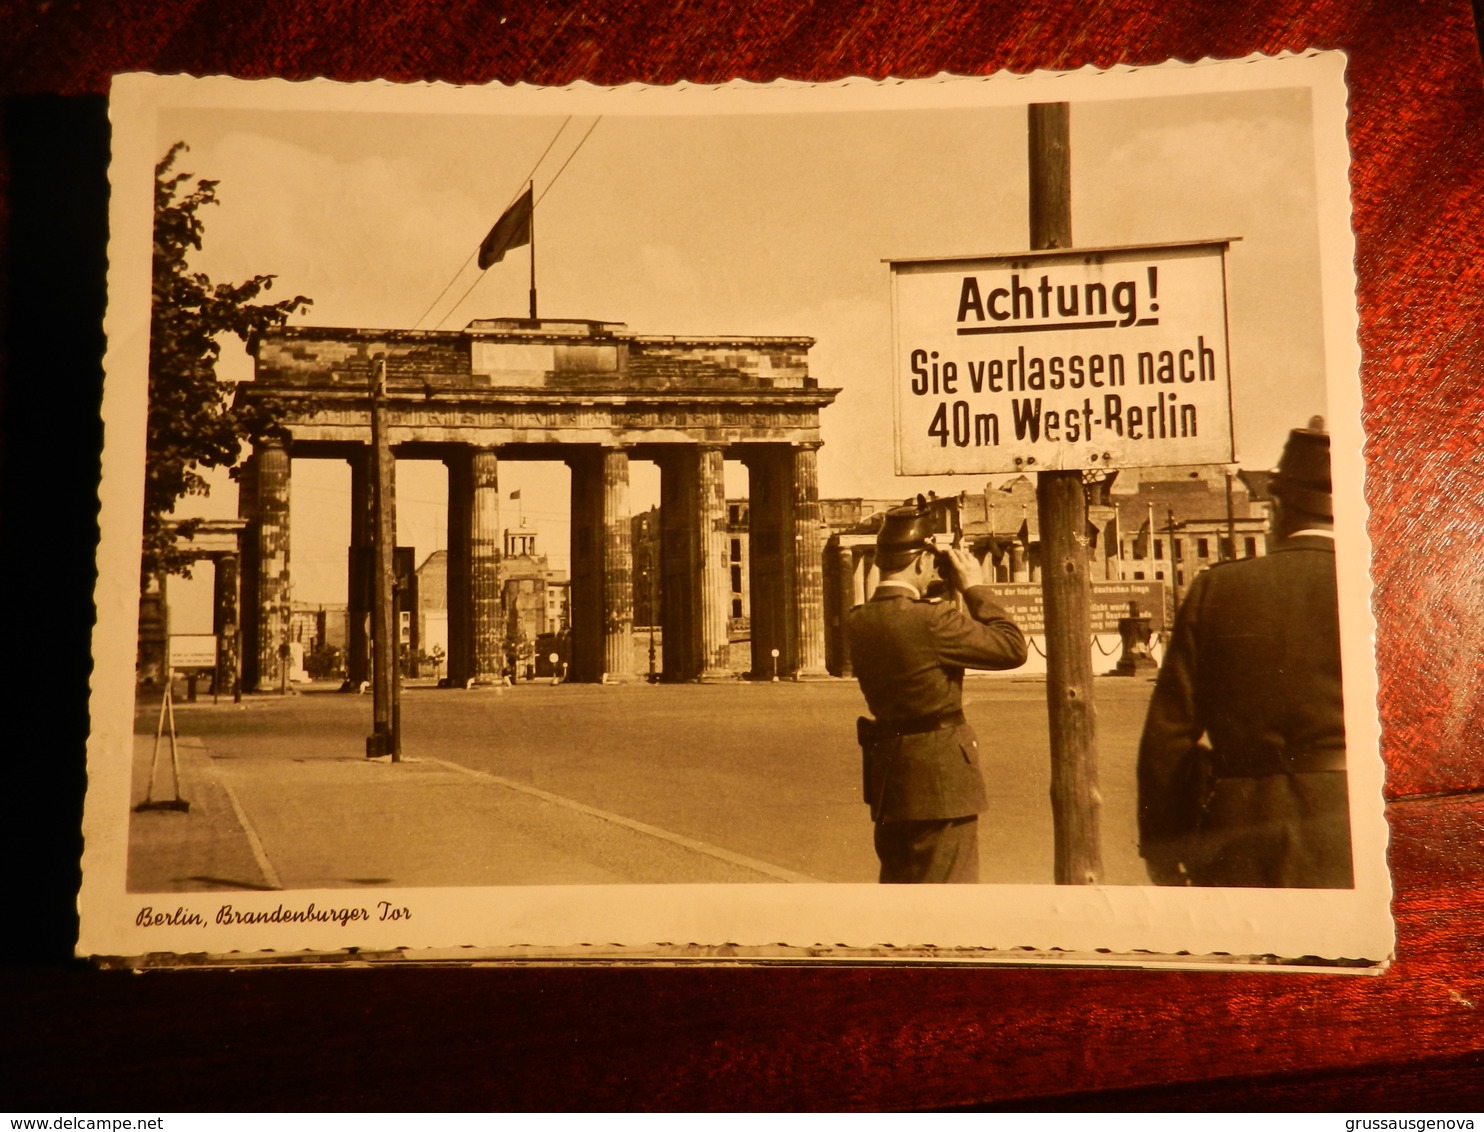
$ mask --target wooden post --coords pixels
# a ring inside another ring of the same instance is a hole
[[[393,762],[401,762],[401,747],[400,743],[402,646],[401,641],[401,589],[395,567],[395,531],[393,494],[389,485],[388,494],[388,517],[385,524],[388,529],[388,545],[390,608],[389,622],[392,628],[388,660],[391,698],[390,709],[390,752]]]
[[[386,391],[387,371],[385,355],[374,358],[371,379],[371,412],[374,524],[373,559],[373,734],[367,739],[367,757],[391,756],[394,761],[400,761],[400,743],[396,723],[398,631],[394,601],[394,470],[386,412]]]
[[[1100,816],[1101,802],[1097,777],[1096,717],[1091,660],[1091,584],[1086,546],[1086,499],[1080,470],[1038,472],[1037,491],[1041,546],[1043,601],[1046,615],[1048,719],[1052,761],[1051,790],[1054,832],[1054,875],[1057,884],[1096,884],[1101,878]],[[1069,108],[1065,103],[1029,105],[1028,114],[1031,249],[1071,248]]]

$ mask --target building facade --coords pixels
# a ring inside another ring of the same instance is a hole
[[[1120,473],[1109,500],[1115,510],[1113,538],[1118,549],[1118,575],[1126,580],[1156,580],[1167,584],[1173,603],[1198,573],[1216,562],[1267,554],[1271,507],[1265,489],[1266,475],[1234,472],[1218,467],[1145,469]],[[1263,485],[1254,492],[1251,481]]]
[[[1228,472],[1226,468],[1184,467],[1113,472],[1087,480],[1087,549],[1094,592],[1095,620],[1112,623],[1120,609],[1126,612],[1131,600],[1161,628],[1168,625],[1183,591],[1198,572],[1219,561],[1267,553],[1270,510],[1265,473]],[[1041,551],[1036,485],[1028,476],[1015,476],[1007,481],[949,497],[927,496],[924,501],[937,516],[937,530],[947,538],[955,538],[981,562],[987,582],[1002,586],[1007,597],[1041,581]],[[828,631],[826,649],[829,672],[848,676],[852,670],[843,627],[851,609],[870,599],[880,577],[875,565],[875,537],[886,509],[904,501],[821,500],[821,514],[831,520],[821,549]]]

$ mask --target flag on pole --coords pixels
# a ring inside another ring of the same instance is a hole
[[[509,250],[531,243],[533,203],[532,187],[528,185],[526,191],[499,218],[481,244],[478,256],[478,266],[482,271],[501,261]]]
[[[521,491],[522,490],[518,489],[510,493],[510,500],[521,500]]]

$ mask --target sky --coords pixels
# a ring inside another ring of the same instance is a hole
[[[971,109],[770,114],[521,115],[163,109],[157,119],[158,151],[181,139],[191,147],[176,169],[217,180],[220,205],[205,213],[205,245],[191,263],[218,282],[276,273],[274,296],[307,294],[315,303],[296,325],[457,330],[475,318],[526,315],[529,260],[521,248],[481,276],[471,259],[482,236],[534,173],[540,314],[625,323],[640,334],[809,335],[811,374],[840,395],[822,414],[821,496],[900,498],[922,490],[982,490],[986,477],[897,478],[892,469],[890,259],[1002,254],[1028,247],[1025,112],[1021,105]],[[1227,268],[1234,425],[1242,466],[1272,467],[1288,429],[1326,412],[1314,138],[1307,90],[1279,89],[1073,103],[1070,115],[1074,244],[1089,247],[1234,238]],[[301,460],[294,463],[291,565],[296,601],[343,602],[349,475],[343,463]],[[500,471],[506,523],[533,526],[555,566],[567,566],[566,469],[506,462]],[[445,544],[443,465],[402,462],[398,471],[399,544],[416,546],[418,562]],[[658,501],[658,476],[651,465],[634,462],[631,498],[635,511]],[[226,343],[220,373],[231,381],[250,377],[252,363],[236,340]],[[225,481],[191,512],[235,516],[235,489]],[[728,494],[745,494],[745,472],[729,464]]]

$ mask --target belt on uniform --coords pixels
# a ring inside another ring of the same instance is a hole
[[[942,713],[937,713],[896,721],[879,721],[875,726],[882,736],[899,736],[926,733],[961,725],[965,723],[965,718],[961,710]]]
[[[1346,771],[1346,753],[1344,747],[1289,750],[1276,746],[1260,746],[1237,753],[1213,751],[1211,762],[1215,778],[1252,778],[1283,774],[1295,774]]]

